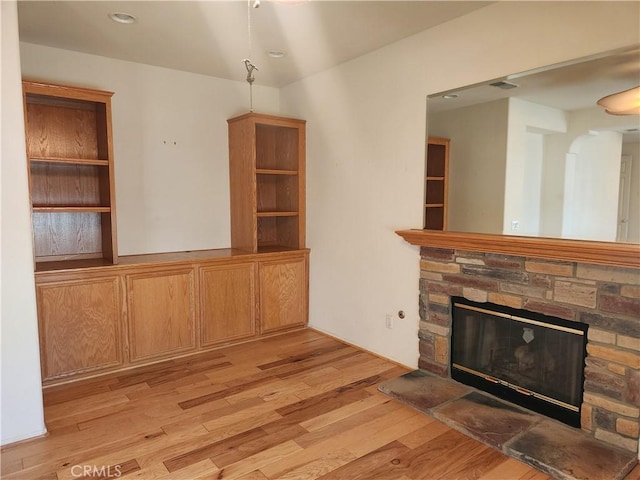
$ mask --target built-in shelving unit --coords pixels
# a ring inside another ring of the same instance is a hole
[[[162,253],[117,257],[114,177],[111,124],[110,92],[23,81],[28,166],[34,237],[35,273],[42,375],[44,385],[53,385],[161,361],[306,326],[308,315],[308,274],[309,252],[305,247],[305,121],[250,113],[229,121],[230,172],[232,249]]]
[[[424,224],[426,230],[446,230],[447,214],[448,176],[449,150],[450,139],[437,137],[428,137],[427,153],[425,195],[425,219]]]
[[[27,154],[29,171],[36,267],[45,262],[65,262],[94,260],[96,264],[113,264],[117,262],[111,117],[111,92],[34,82],[23,81]]]
[[[249,113],[229,120],[230,183],[231,187],[231,247],[252,252],[299,249],[305,246],[305,121],[253,113]]]

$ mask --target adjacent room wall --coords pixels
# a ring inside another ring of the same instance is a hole
[[[397,229],[422,227],[422,217],[426,117],[425,108],[427,95],[473,84],[514,73],[638,43],[638,2],[497,2],[492,5],[283,88],[281,92],[282,112],[308,119],[308,218],[307,240],[311,249],[310,288],[310,322],[312,326],[410,366],[417,366],[419,251],[394,234]],[[402,308],[406,313],[405,320],[396,319],[393,331],[385,328],[385,316]]]
[[[541,232],[542,236],[558,237],[562,236],[563,214],[565,179],[565,156],[570,151],[571,145],[578,137],[588,134],[591,130],[598,131],[609,130],[622,131],[628,128],[638,127],[637,116],[619,116],[606,114],[602,108],[597,106],[573,111],[567,113],[567,131],[563,134],[546,135],[543,171],[543,183],[545,191],[542,197],[542,219]],[[632,178],[632,190],[639,191],[640,171],[636,170]],[[640,218],[640,199],[635,196],[636,202],[632,202],[636,218]],[[625,152],[637,157],[640,153],[636,146],[635,154],[631,143],[630,146],[624,148]]]
[[[563,221],[563,237],[603,241],[615,241],[617,233],[621,155],[622,149],[622,134],[614,131],[603,131],[578,137],[572,144],[567,155],[565,177]]]
[[[185,72],[31,44],[21,43],[22,75],[27,78],[113,91],[112,112],[116,193],[118,247],[120,255],[218,248],[228,248],[230,244],[229,188],[227,119],[249,111],[249,92],[247,84]],[[278,113],[279,94],[276,88],[254,86],[254,110],[265,113]]]
[[[34,278],[33,273],[34,269],[25,146],[18,38],[16,2],[3,0],[0,4],[1,30],[1,114],[0,231],[0,293],[1,314],[0,381],[0,445],[46,433],[43,415]]]
[[[636,243],[640,242],[640,143],[636,142],[622,143],[622,154],[631,156],[631,175],[629,221],[627,236],[627,241]]]
[[[562,110],[537,104],[518,98],[509,98],[508,131],[507,135],[504,213],[502,230],[503,234],[532,235],[540,235],[542,193],[543,187],[542,181],[544,145],[544,134],[555,132],[566,132],[567,128],[566,114]],[[512,222],[518,222],[516,227]]]
[[[509,110],[509,98],[437,113],[429,116],[428,123],[429,135],[443,137],[451,139],[449,164],[448,221],[448,229],[454,231],[468,231],[482,233],[496,233],[502,231],[505,203],[505,178],[507,157]]]

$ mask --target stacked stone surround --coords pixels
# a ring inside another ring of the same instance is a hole
[[[581,428],[600,440],[637,453],[640,433],[640,273],[638,269],[559,261],[448,249],[421,247],[419,355],[419,367],[444,377],[450,377],[451,296],[461,296],[477,302],[489,302],[588,324],[584,395],[581,413]]]

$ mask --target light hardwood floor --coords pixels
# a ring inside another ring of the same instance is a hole
[[[2,479],[66,479],[83,478],[196,479],[228,479],[263,480],[267,479],[414,480],[440,479],[543,480],[549,477],[377,392],[377,383],[406,373],[406,369],[311,330],[304,330],[112,376],[45,390],[44,397],[48,436],[4,447],[1,452]]]

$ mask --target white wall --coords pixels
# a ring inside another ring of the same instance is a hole
[[[622,134],[618,132],[605,131],[579,137],[573,143],[567,155],[565,178],[562,237],[604,241],[616,241],[617,232]]]
[[[638,41],[638,4],[634,2],[497,2],[487,7],[286,87],[281,90],[282,112],[308,119],[308,223],[307,240],[311,249],[310,322],[313,326],[408,365],[416,366],[417,360],[419,249],[405,243],[393,233],[398,228],[420,228],[422,220],[426,95],[477,83],[502,76],[634,44]],[[408,314],[392,331],[385,328],[385,313],[403,308]]]
[[[634,142],[632,143],[623,143],[622,148],[622,154],[631,156],[631,177],[629,211],[629,219],[627,237],[627,241],[636,243],[640,242],[640,143]]]
[[[1,306],[0,329],[1,341],[0,364],[0,426],[0,445],[46,433],[42,408],[42,398],[35,299],[34,270],[24,132],[17,22],[17,10],[15,1],[1,1],[0,5],[1,33],[1,114],[0,231],[0,302]]]
[[[606,114],[601,107],[592,107],[573,111],[567,113],[567,126],[566,133],[558,134],[550,134],[545,137],[545,147],[543,173],[542,219],[541,232],[543,236],[562,237],[565,178],[566,171],[565,156],[570,150],[573,142],[581,136],[586,135],[591,131],[622,131],[628,128],[638,127],[638,120],[636,116],[618,116]],[[640,181],[640,171],[633,178],[632,190],[640,188],[636,182]],[[615,208],[611,213],[615,217],[617,211]],[[640,212],[640,207],[637,207],[636,212]]]
[[[454,231],[486,233],[497,233],[502,231],[505,203],[505,174],[507,157],[509,106],[508,98],[429,115],[428,123],[429,135],[444,137],[450,139],[448,210],[448,229]]]
[[[565,111],[516,98],[509,98],[509,106],[507,136],[505,185],[504,190],[504,217],[501,231],[505,234],[530,235],[539,235],[540,227],[543,159],[543,134],[554,132],[566,132],[567,127]],[[519,222],[517,230],[513,228],[513,221]]]
[[[249,92],[247,84],[179,71],[26,43],[21,43],[22,77],[113,91],[112,114],[114,145],[118,246],[120,255],[230,247],[230,232],[227,119],[249,111]],[[254,86],[254,110],[266,113],[279,113],[279,94],[276,88]]]

